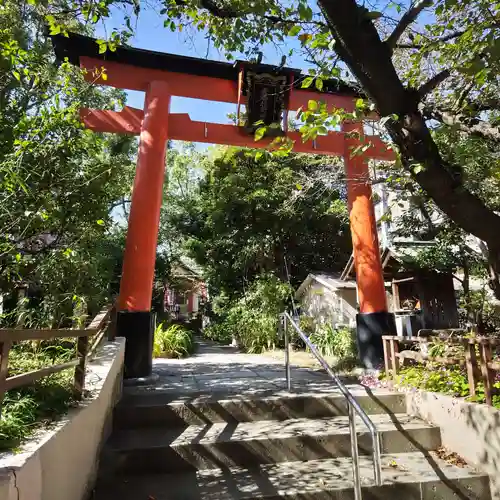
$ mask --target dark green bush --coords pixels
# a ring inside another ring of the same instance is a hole
[[[41,379],[32,385],[8,391],[5,396],[2,406],[2,415],[0,421],[0,450],[14,449],[42,426],[48,424],[67,412],[70,407],[76,403],[73,388],[73,370],[69,369],[64,371]],[[14,345],[10,352],[8,376],[13,376],[67,361],[75,356],[75,343],[66,341],[42,342],[43,343],[22,342]]]
[[[178,324],[172,324],[165,328],[164,323],[160,323],[155,330],[153,354],[154,357],[180,358],[189,356],[194,351],[194,341],[192,332],[182,325]]]
[[[323,324],[318,326],[314,332],[310,336],[311,341],[316,345],[320,352],[324,355],[334,356],[340,360],[353,359],[357,359],[357,347],[355,333],[353,329],[343,327],[336,329],[329,324]]]
[[[208,338],[226,343],[230,341],[233,335],[237,338],[240,344],[249,353],[259,353],[264,350],[276,347],[280,341],[278,337],[278,330],[279,314],[284,311],[286,299],[290,296],[290,287],[273,276],[264,275],[254,281],[243,296],[238,299],[226,303],[217,312],[220,318],[205,329],[204,335]]]

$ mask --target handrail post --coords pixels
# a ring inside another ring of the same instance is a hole
[[[77,399],[81,399],[83,395],[85,380],[86,361],[88,350],[89,340],[88,336],[82,336],[78,337],[77,344],[77,354],[79,362],[75,368],[74,379],[74,389]]]
[[[373,460],[374,474],[375,482],[376,486],[382,486],[381,468],[382,470],[381,455],[381,449],[380,436],[377,430],[373,435]]]
[[[350,430],[352,463],[353,472],[354,494],[355,500],[362,500],[362,495],[360,478],[359,465],[359,455],[357,437],[356,424],[354,410],[351,404],[348,401],[349,428]]]
[[[333,371],[329,365],[317,350],[315,346],[294,321],[286,311],[281,315],[284,317],[285,333],[285,357],[287,373],[287,381],[290,381],[289,364],[289,344],[287,328],[287,321],[293,327],[322,367],[336,384],[346,399],[348,405],[349,423],[351,442],[351,448],[353,464],[353,473],[355,500],[361,500],[362,496],[361,485],[359,471],[359,454],[356,429],[355,414],[358,414],[364,424],[367,426],[373,441],[373,454],[374,476],[375,482],[378,487],[382,484],[381,471],[381,450],[380,437],[376,427],[349,390]]]
[[[285,315],[283,316],[284,324],[284,331],[285,353],[285,363],[286,377],[287,389],[290,393],[291,389],[291,381],[290,358],[290,346],[288,330],[288,323],[287,316]]]

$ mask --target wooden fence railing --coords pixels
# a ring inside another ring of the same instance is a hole
[[[93,357],[97,348],[107,333],[108,340],[114,340],[115,330],[115,308],[111,306],[98,313],[88,326],[84,329],[0,329],[0,415],[1,413],[1,406],[5,393],[9,390],[28,385],[46,376],[74,367],[74,388],[76,397],[80,399],[83,394],[85,382],[85,373],[87,361]],[[8,370],[9,352],[14,342],[30,340],[48,340],[77,337],[76,358],[64,363],[8,377]]]
[[[418,337],[410,339],[396,336],[382,336],[384,354],[385,372],[394,376],[399,372],[401,360],[410,359],[418,363],[433,362],[450,366],[457,366],[466,367],[470,396],[476,396],[477,383],[483,382],[486,403],[492,406],[492,397],[495,393],[494,385],[496,373],[500,371],[500,362],[493,361],[494,348],[500,346],[500,339],[494,339],[481,337],[463,338],[455,338],[443,335],[437,336],[430,336]],[[441,342],[451,346],[464,346],[463,355],[452,357],[429,356],[429,345],[437,342]],[[401,350],[400,345],[409,346],[418,344],[428,347],[422,352],[411,350]]]

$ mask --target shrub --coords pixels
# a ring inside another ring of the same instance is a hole
[[[216,321],[208,325],[203,331],[204,337],[215,342],[219,342],[224,344],[228,344],[232,339],[232,330],[229,326],[228,322],[224,321]]]
[[[249,353],[259,353],[266,349],[271,349],[278,345],[278,327],[279,315],[285,308],[285,301],[290,295],[290,287],[272,275],[263,275],[254,281],[248,288],[244,296],[231,301],[225,301],[218,311],[219,319],[204,330],[204,335],[208,338],[228,343],[234,334],[238,338],[240,345]]]
[[[320,352],[324,355],[334,356],[340,360],[352,359],[356,359],[357,355],[357,348],[355,334],[354,330],[344,327],[335,329],[329,324],[318,325],[315,331],[310,337],[311,341],[315,344]]]
[[[427,365],[418,365],[402,368],[396,376],[394,382],[397,386],[404,387],[409,387],[433,392],[446,394],[458,397],[466,397],[471,401],[481,403],[485,402],[484,387],[482,383],[477,384],[475,398],[469,397],[470,391],[466,371],[458,367],[448,367],[433,363]],[[500,408],[500,395],[493,395],[493,406]],[[495,382],[494,387],[500,390],[500,382]]]
[[[0,450],[13,449],[29,437],[40,427],[48,424],[64,414],[76,402],[73,389],[73,370],[69,369],[43,378],[31,385],[8,391],[5,396],[2,406],[2,416],[0,420]],[[61,341],[51,341],[41,343],[21,342],[13,346],[9,355],[8,377],[47,367],[53,364],[62,363],[75,356],[75,342]]]
[[[172,324],[165,329],[164,323],[160,323],[155,330],[153,353],[154,357],[179,358],[188,356],[194,351],[194,342],[192,332],[180,324]]]

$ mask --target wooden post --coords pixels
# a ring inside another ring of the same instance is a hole
[[[399,354],[399,344],[398,340],[393,339],[390,341],[391,353],[391,357],[393,377],[395,377],[399,371],[399,357],[396,355]]]
[[[390,372],[389,351],[387,338],[386,340],[383,336],[382,340],[384,357],[385,372],[386,376],[389,376]]]
[[[400,301],[399,290],[399,286],[397,282],[393,280],[392,283],[393,304],[393,312],[394,312],[400,309]]]
[[[8,360],[10,348],[12,343],[9,341],[5,342],[1,342],[0,345],[0,417],[1,415],[1,411],[2,403],[5,393],[5,382],[7,378],[8,372]]]
[[[490,369],[488,365],[492,360],[491,346],[488,339],[480,339],[479,343],[481,370],[484,386],[486,404],[492,406],[492,393],[494,381],[494,371]]]
[[[83,395],[85,380],[86,360],[88,349],[89,341],[88,336],[82,336],[78,337],[77,344],[77,354],[79,362],[75,368],[74,379],[74,388],[77,399],[81,399]]]
[[[470,396],[476,396],[475,383],[475,372],[477,364],[477,361],[475,349],[475,344],[471,342],[467,341],[467,343],[465,346],[465,354],[467,373],[469,388]]]
[[[117,313],[117,309],[115,304],[111,309],[110,314],[110,320],[108,326],[108,330],[107,335],[108,341],[114,341],[116,338],[116,333]]]

